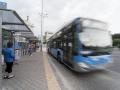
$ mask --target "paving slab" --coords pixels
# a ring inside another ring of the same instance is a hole
[[[3,79],[2,82],[2,90],[48,90],[46,77],[45,76],[44,64],[43,60],[43,56],[42,52],[38,52],[36,53],[35,53],[31,56],[26,56],[22,57],[19,61],[19,65],[14,65],[13,70],[14,75],[15,73],[15,77],[11,79]]]

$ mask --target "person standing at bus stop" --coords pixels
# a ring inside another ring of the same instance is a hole
[[[32,43],[29,43],[28,48],[28,55],[31,56],[33,51],[33,47]]]
[[[6,63],[6,67],[5,71],[4,78],[7,79],[14,77],[14,75],[12,73],[13,61],[14,63],[15,56],[13,48],[12,49],[13,43],[12,42],[8,42],[7,44],[7,48],[4,48],[2,51],[2,52],[4,56],[4,62]]]

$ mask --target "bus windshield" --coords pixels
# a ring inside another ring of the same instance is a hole
[[[87,46],[90,47],[90,46],[93,47],[112,47],[112,38],[109,31],[97,29],[95,28],[84,28],[82,32],[79,33],[79,38],[82,44],[87,47]]]

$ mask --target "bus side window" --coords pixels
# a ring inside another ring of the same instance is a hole
[[[54,41],[54,43],[53,47],[56,48],[56,41]]]
[[[71,32],[69,33],[68,34],[68,50],[70,51],[68,51],[71,55],[72,52],[72,47],[73,47],[72,43],[73,45],[72,40],[72,32]]]
[[[64,38],[63,41],[63,48],[64,52],[66,52],[66,48],[67,42],[67,36],[65,35],[62,37]]]
[[[51,48],[54,48],[54,41],[52,41],[51,46]]]
[[[61,37],[60,40],[59,45],[61,50],[63,50],[63,46],[64,48],[63,43],[63,37]]]

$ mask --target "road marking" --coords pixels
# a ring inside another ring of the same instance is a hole
[[[44,63],[44,64],[46,76],[48,86],[48,90],[61,90],[61,89],[54,74],[52,69],[48,61],[48,60],[47,56],[45,52],[43,52],[43,57],[44,61],[43,59]]]
[[[73,85],[70,85],[68,81],[67,81],[65,77],[61,72],[59,69],[58,67],[57,69],[57,67],[54,62],[53,64],[51,60],[50,62],[53,67],[54,69],[55,67],[55,72],[56,70],[57,74],[64,86],[65,90],[74,90],[74,87],[70,87]]]

